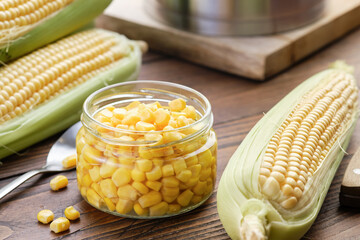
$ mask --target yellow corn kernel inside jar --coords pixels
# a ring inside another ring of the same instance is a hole
[[[171,216],[185,212],[195,208],[207,200],[213,191],[216,180],[217,144],[216,136],[212,128],[213,118],[208,100],[201,94],[192,89],[173,83],[150,81],[136,81],[136,82],[113,85],[98,91],[91,95],[85,102],[82,117],[83,128],[79,132],[77,136],[77,173],[78,187],[83,198],[91,205],[103,211],[124,217],[143,218],[155,218]]]

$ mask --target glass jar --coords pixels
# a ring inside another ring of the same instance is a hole
[[[213,191],[216,179],[217,141],[215,133],[212,128],[213,124],[213,116],[210,103],[202,94],[190,88],[174,83],[155,81],[135,81],[108,86],[95,92],[87,98],[84,104],[81,119],[83,125],[76,138],[77,160],[77,173],[78,187],[84,199],[95,208],[118,216],[136,218],[156,218],[172,216],[189,211],[197,207],[207,200]],[[197,117],[195,121],[185,126],[167,130],[151,131],[140,131],[111,127],[104,123],[96,120],[96,115],[104,109],[124,107],[135,101],[149,105],[152,103],[167,106],[169,102],[180,97],[186,101],[187,106],[191,105],[195,108]],[[161,141],[162,137],[180,133],[183,138],[170,141]]]

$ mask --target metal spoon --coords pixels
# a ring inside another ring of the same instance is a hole
[[[46,165],[41,168],[42,169],[32,170],[20,176],[2,188],[0,190],[0,200],[10,192],[30,178],[40,173],[51,172],[58,172],[69,171],[75,168],[64,168],[62,164],[63,159],[68,156],[76,153],[75,143],[76,135],[81,127],[82,125],[80,121],[68,129],[55,143],[50,150],[47,158]]]

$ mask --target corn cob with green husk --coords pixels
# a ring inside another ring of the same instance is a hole
[[[354,77],[343,69],[350,70],[342,63],[338,61],[334,69],[329,69],[315,75],[303,83],[290,93],[266,114],[252,129],[229,161],[220,181],[217,197],[219,215],[225,229],[232,239],[298,239],[304,235],[314,221],[320,209],[332,180],[348,145],[358,114],[358,108],[357,97],[358,91]]]
[[[29,146],[68,127],[79,119],[83,102],[87,96],[96,90],[107,85],[123,81],[136,79],[139,70],[141,59],[141,52],[138,43],[130,40],[116,33],[98,29],[94,29],[78,33],[47,46],[19,59],[6,66],[0,68],[0,159]]]
[[[21,56],[60,38],[78,29],[92,21],[95,17],[101,14],[104,9],[108,6],[111,0],[2,0],[0,3],[0,62],[7,62]]]

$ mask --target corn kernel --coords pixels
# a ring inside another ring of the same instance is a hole
[[[171,117],[174,119],[176,119],[181,116],[185,116],[186,118],[186,114],[182,112],[171,112]],[[170,123],[169,125],[171,126]]]
[[[130,212],[131,212],[131,211],[133,207],[133,202],[130,200],[122,199],[120,198],[117,203],[116,206],[116,211],[121,214],[126,214]]]
[[[149,192],[149,190],[143,183],[139,182],[133,182],[132,185],[132,187],[136,189],[137,191],[143,195]]]
[[[206,168],[210,166],[212,161],[212,155],[209,149],[207,149],[207,150],[203,152],[198,154],[197,157],[198,155],[198,160],[200,164],[201,164],[203,168]]]
[[[122,186],[129,183],[131,179],[131,176],[128,170],[124,168],[120,168],[116,170],[112,176],[112,180],[117,187]]]
[[[118,124],[117,123],[116,128],[120,129],[124,129],[126,130],[130,127],[128,125],[122,124]]]
[[[177,126],[179,127],[183,127],[189,125],[189,121],[187,117],[183,116],[179,116],[176,121],[177,122]]]
[[[45,209],[38,212],[37,217],[38,221],[44,224],[47,224],[51,222],[51,220],[52,222],[54,218],[54,214],[51,210]]]
[[[76,166],[76,154],[75,154],[68,156],[62,160],[62,164],[64,168],[72,168]]]
[[[124,108],[129,111],[129,110],[137,108],[141,103],[138,101],[134,101],[132,102],[128,105]]]
[[[139,156],[142,158],[147,159],[151,159],[153,157],[151,153],[150,152],[148,147],[144,147],[142,146],[140,147],[139,148]]]
[[[191,190],[188,189],[183,192],[177,197],[177,201],[180,205],[184,207],[188,206],[194,194]]]
[[[181,132],[172,131],[170,132],[164,132],[163,134],[163,138],[165,143],[168,143],[181,140],[183,138],[183,134],[179,133]]]
[[[135,181],[141,182],[145,180],[146,178],[145,174],[144,172],[139,170],[136,168],[134,168],[131,172],[131,178]]]
[[[177,121],[172,119],[170,119],[168,125],[169,126],[171,126],[173,128],[178,128],[177,123]]]
[[[100,179],[101,181],[100,170],[99,166],[94,166],[93,168],[89,170],[89,173],[92,181],[94,182],[98,182]]]
[[[106,143],[99,140],[94,144],[95,151],[96,150],[100,151],[100,153],[104,152],[106,149],[106,145],[107,145]],[[93,162],[91,163],[96,164],[101,164],[99,163],[103,162],[102,156],[97,156],[96,158],[92,159]],[[91,155],[91,156],[95,157],[92,155]]]
[[[198,164],[198,159],[196,155],[194,156],[192,156],[185,159],[186,164],[188,167]]]
[[[168,203],[171,203],[175,201],[177,197],[178,196],[163,196],[163,200]]]
[[[83,151],[83,149],[86,144],[85,137],[84,139],[83,135],[79,135],[81,134],[77,135],[76,140],[76,151],[79,156]]]
[[[200,203],[203,199],[203,197],[198,195],[194,195],[191,200],[191,203],[195,204]]]
[[[117,197],[116,198],[112,198],[110,199],[114,204],[118,204],[117,203],[119,200],[119,198]]]
[[[100,188],[100,185],[97,183],[92,183],[91,186],[92,189],[95,190],[96,193],[102,198],[104,198],[105,197]]]
[[[185,186],[188,188],[190,188],[194,186],[198,183],[199,179],[199,177],[191,177],[189,181],[187,182],[186,182]]]
[[[134,201],[136,201],[140,194],[137,191],[137,190],[130,185],[124,185],[126,186],[119,187],[117,191],[117,194],[119,198]]]
[[[102,151],[99,150],[88,145],[86,145],[83,149],[83,156],[86,161],[91,164],[98,164],[102,162]],[[99,146],[100,142],[99,141],[97,146]]]
[[[153,112],[148,108],[145,108],[140,111],[139,112],[140,117],[141,121],[149,123],[154,123],[155,119],[155,116]]]
[[[144,172],[147,172],[151,170],[152,169],[152,165],[153,165],[152,161],[151,161],[147,159],[136,160],[136,165],[138,169]]]
[[[172,177],[166,177],[162,178],[161,183],[162,181],[163,186],[168,187],[178,187],[180,182],[176,177],[170,176]]]
[[[159,157],[166,156],[164,157],[169,156],[174,154],[174,152],[173,147],[169,146],[170,147],[165,147],[159,150],[161,150],[161,151],[159,155],[160,156],[153,156],[155,157]],[[153,155],[154,155],[154,154],[152,151]],[[155,150],[154,148],[153,150]]]
[[[177,159],[179,160],[174,160],[172,164],[176,174],[177,175],[183,170],[185,170],[187,168],[186,163],[184,159]]]
[[[86,197],[87,188],[85,187],[81,187],[80,190],[81,195],[84,197]]]
[[[86,195],[87,197],[88,202],[93,205],[97,207],[98,209],[100,206],[101,202],[101,198],[98,193],[97,193],[91,188],[90,187],[87,191]]]
[[[150,172],[146,172],[146,178],[150,181],[155,181],[161,178],[162,176],[162,172],[160,167],[159,166],[155,166]]]
[[[162,185],[162,183],[157,181],[146,181],[145,185],[151,189],[157,191],[159,191]]]
[[[71,220],[75,220],[79,218],[80,217],[80,213],[72,206],[70,206],[66,208],[64,212],[65,215],[67,219]]]
[[[162,129],[165,131],[174,130],[174,128],[168,125],[169,126],[166,126]]]
[[[217,143],[215,142],[210,148],[210,150],[213,156],[216,156],[217,150]]]
[[[213,189],[213,183],[208,183],[210,184],[207,184],[204,194],[204,195],[208,195],[208,194],[212,193]]]
[[[85,161],[84,156],[83,158],[84,154],[82,153],[79,157],[78,169],[80,167],[87,169],[93,168],[92,167],[92,165]]]
[[[148,133],[144,135],[146,141],[150,141],[155,143],[153,144],[157,143],[155,144],[161,144],[162,142],[163,136],[161,134],[157,133]]]
[[[101,165],[100,170],[100,176],[103,178],[107,178],[111,177],[114,172],[116,171],[117,167],[117,161],[116,159],[111,157],[105,163]]]
[[[217,169],[216,165],[213,165],[211,169],[212,169],[212,174],[211,174],[213,179],[215,179],[217,174]]]
[[[211,163],[212,167],[214,165],[216,165],[216,158],[213,156],[211,159]]]
[[[131,168],[132,168],[134,162],[134,158],[127,156],[123,154],[121,155],[123,156],[119,157],[119,164],[120,162],[119,166],[130,169]]]
[[[110,198],[117,197],[117,190],[116,186],[112,180],[110,179],[105,179],[100,182],[100,184],[101,192],[103,193],[105,197]]]
[[[114,117],[115,117],[120,120],[122,120],[125,116],[127,112],[128,111],[124,108],[115,108],[113,111],[113,113]]]
[[[112,111],[116,108],[113,106],[107,106],[106,109],[112,112],[114,112]]]
[[[154,166],[159,166],[161,168],[162,167],[164,163],[164,159],[162,158],[153,158],[152,161]]]
[[[193,192],[197,195],[202,195],[205,191],[206,190],[207,182],[205,181],[199,181],[192,189]]]
[[[178,196],[180,191],[178,187],[162,187],[161,192],[163,196],[173,196],[177,197]]]
[[[64,217],[60,217],[60,218],[55,219],[50,225],[51,232],[52,231],[56,233],[62,232],[68,230],[70,227],[70,223],[68,219]]]
[[[170,115],[168,111],[161,108],[157,110],[156,110],[154,114],[155,116],[155,123],[158,128],[161,129],[166,126],[167,126],[170,119]]]
[[[134,138],[130,136],[124,135],[120,137],[119,136],[119,140],[124,142],[128,142],[130,143],[134,141]],[[131,150],[132,148],[128,146],[122,146],[121,145],[122,149],[128,150]],[[133,130],[135,130],[134,128]]]
[[[184,99],[180,98],[176,99],[175,99],[169,102],[169,106],[171,111],[179,112],[183,110],[184,108],[185,110],[186,104],[186,103]]]
[[[162,106],[158,101],[155,102],[147,105],[149,109],[151,109],[154,113],[157,109],[162,108]]]
[[[114,116],[110,119],[111,126],[113,127],[117,127],[118,125],[122,125],[121,122],[122,124],[122,120]]]
[[[141,131],[147,131],[156,130],[155,126],[153,124],[141,121],[140,121],[136,123],[136,130]]]
[[[167,164],[163,166],[162,169],[162,173],[163,177],[173,176],[174,174],[174,170],[172,165],[171,164]]]
[[[50,181],[50,186],[52,190],[56,191],[60,189],[65,188],[68,184],[68,180],[65,176],[61,175],[59,175],[57,176]]]
[[[187,185],[187,184],[181,182],[179,185],[179,189],[181,190],[185,190],[189,188]]]
[[[206,180],[211,174],[212,173],[212,169],[210,168],[205,168],[207,169],[202,169],[202,171],[201,171],[199,179],[202,181]]]
[[[127,125],[134,125],[138,122],[140,121],[140,117],[137,115],[133,113],[131,114],[127,114],[123,119],[121,123]]]
[[[167,213],[168,209],[168,203],[167,203],[163,201],[164,202],[157,203],[159,204],[154,205],[149,208],[150,216],[161,216]]]
[[[142,208],[146,208],[157,204],[161,202],[162,198],[160,193],[156,191],[152,191],[142,196],[138,199],[138,201]]]
[[[110,211],[114,211],[116,209],[116,205],[112,202],[112,200],[108,198],[104,198],[104,201],[107,207]]]
[[[112,110],[106,109],[104,109],[100,111],[100,114],[104,116],[105,117],[110,118],[114,115],[113,114]]]
[[[111,134],[112,131],[109,129],[108,128],[108,127],[112,127],[111,119],[106,118],[102,117],[101,118],[97,120],[99,121],[104,125],[106,125],[106,127],[104,126],[99,126],[101,125],[96,126],[96,130],[100,133],[107,134]],[[99,148],[98,150],[100,150]]]
[[[147,216],[149,213],[149,209],[147,208],[142,208],[140,204],[139,203],[135,203],[133,208],[134,208],[135,213],[140,216]]]
[[[166,213],[171,214],[176,213],[180,211],[181,207],[179,204],[169,204],[168,207],[168,212]]]
[[[191,166],[187,169],[191,171],[192,175],[192,177],[198,177],[200,174],[202,168],[200,164],[196,164],[196,165]]]
[[[187,170],[182,170],[178,175],[177,173],[176,178],[185,183],[189,181],[192,175],[192,172],[191,171],[186,169]]]
[[[207,180],[206,178],[207,185],[213,184],[213,180],[210,176]]]
[[[93,183],[92,182],[91,178],[89,174],[87,174],[83,177],[82,182],[82,184],[86,187],[91,187],[89,186]]]
[[[181,112],[184,112],[188,118],[190,118],[194,120],[196,120],[197,114],[195,108],[192,106],[186,106],[184,110]]]

